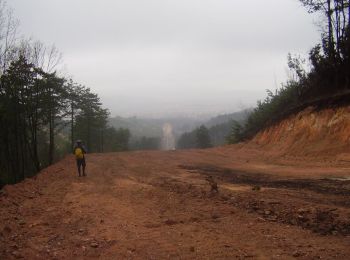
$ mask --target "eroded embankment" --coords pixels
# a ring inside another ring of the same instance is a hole
[[[251,142],[264,147],[265,149],[274,151],[279,154],[289,154],[303,156],[331,156],[336,155],[338,159],[350,157],[346,154],[350,153],[350,106],[324,109],[320,110],[310,107],[294,115],[292,115],[278,123],[262,131],[255,136]]]

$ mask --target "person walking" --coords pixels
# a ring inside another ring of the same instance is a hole
[[[79,177],[84,176],[86,176],[85,167],[86,169],[86,163],[85,159],[86,149],[83,145],[81,140],[77,140],[73,150],[76,158],[76,160],[78,171]],[[82,169],[82,175],[81,172],[81,167]]]

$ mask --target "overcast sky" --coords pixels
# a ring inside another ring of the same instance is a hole
[[[265,98],[265,89],[274,89],[287,79],[287,52],[305,54],[319,39],[319,32],[313,17],[307,13],[298,0],[252,0],[248,1],[236,0],[98,0],[8,0],[8,5],[14,9],[15,15],[20,21],[20,34],[40,40],[48,45],[53,44],[63,53],[65,70],[77,82],[89,87],[100,96],[105,106],[109,108],[113,115],[128,116],[132,115],[145,116],[212,114],[235,111],[254,105],[257,100]]]

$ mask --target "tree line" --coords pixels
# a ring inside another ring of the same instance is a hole
[[[213,147],[212,142],[209,130],[205,125],[202,125],[190,132],[183,133],[180,137],[177,142],[177,149],[187,149],[196,148],[203,149]]]
[[[11,11],[6,7],[5,2],[0,0],[0,127],[0,186],[9,183],[15,183],[34,175],[44,167],[53,163],[61,155],[71,152],[75,139],[82,139],[85,143],[89,152],[118,151],[127,150],[130,133],[128,129],[116,129],[108,125],[108,110],[103,108],[99,97],[88,88],[58,74],[56,70],[62,56],[55,47],[47,47],[39,41],[25,40],[18,41],[16,32],[18,23],[13,17]]]
[[[246,121],[242,124],[234,121],[228,139],[228,143],[234,143],[251,138],[259,131],[275,123],[289,115],[297,112],[309,105],[318,105],[328,103],[323,101],[334,100],[333,105],[341,105],[345,103],[336,101],[350,94],[350,30],[349,26],[350,16],[350,9],[349,0],[299,0],[309,13],[318,13],[322,15],[321,22],[321,42],[312,48],[309,53],[309,58],[310,69],[306,69],[306,60],[296,55],[288,54],[288,65],[291,71],[291,75],[288,81],[275,91],[267,90],[267,96],[264,100],[258,101],[256,108],[251,112]]]

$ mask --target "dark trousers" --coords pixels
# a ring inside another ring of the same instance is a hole
[[[81,158],[83,159],[76,159],[77,165],[79,176],[81,176],[81,167],[83,171],[83,176],[85,176],[85,169],[86,165],[85,158]]]

